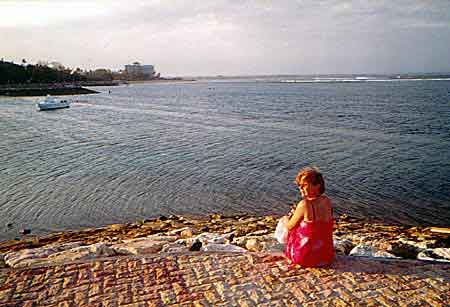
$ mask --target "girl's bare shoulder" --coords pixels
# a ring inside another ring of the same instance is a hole
[[[298,216],[303,216],[307,210],[307,205],[305,200],[300,200],[302,201],[299,201],[295,209],[295,210],[294,214]]]
[[[298,206],[305,206],[305,199],[304,201],[303,199],[299,201],[297,205]]]
[[[304,210],[303,211],[307,209],[307,201],[303,199],[297,204],[297,208],[300,210]]]

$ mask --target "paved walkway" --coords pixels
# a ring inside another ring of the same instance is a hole
[[[277,256],[257,254],[186,254],[182,255],[107,258],[52,266],[9,270],[0,270],[0,306],[197,306],[450,306],[450,264],[433,264],[416,261],[379,261],[362,258],[339,257],[330,268],[316,269],[306,269],[298,267],[290,267],[285,260]]]

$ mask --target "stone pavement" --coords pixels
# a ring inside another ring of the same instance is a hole
[[[267,254],[247,253],[243,254],[192,253],[190,254],[153,255],[142,257],[115,257],[41,267],[0,270],[0,306],[173,306],[450,306],[450,265],[415,261],[379,260],[353,257],[339,257],[330,268],[307,269],[289,265],[281,256]]]

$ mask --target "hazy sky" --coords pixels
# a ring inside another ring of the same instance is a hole
[[[152,64],[163,76],[263,74],[367,73],[428,72],[450,72],[450,0],[377,0],[355,1],[333,0],[272,0],[150,0],[142,1],[134,0],[106,1],[85,0],[77,1],[62,0],[8,1],[0,0],[0,56],[9,61],[20,62],[23,57],[31,64],[40,60],[57,61],[72,68],[80,67],[84,69],[105,68],[119,70],[125,64],[138,61],[144,64]]]

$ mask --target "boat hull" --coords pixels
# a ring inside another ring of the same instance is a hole
[[[50,105],[38,104],[38,109],[42,111],[51,110],[66,108],[69,108],[70,106],[69,104],[65,105]]]
[[[52,110],[65,108],[69,108],[70,106],[70,101],[63,99],[58,99],[54,97],[47,96],[45,100],[38,103],[37,104],[37,108],[42,111],[47,110]]]

